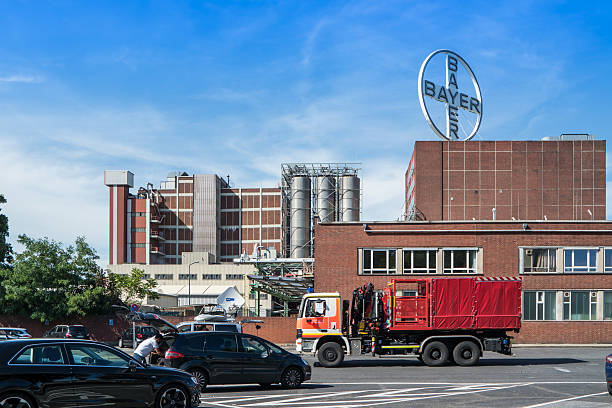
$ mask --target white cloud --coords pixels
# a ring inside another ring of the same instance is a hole
[[[0,190],[7,200],[3,211],[9,219],[10,241],[14,244],[19,234],[26,234],[33,237],[48,237],[68,244],[73,243],[77,236],[85,236],[88,243],[96,249],[101,258],[99,265],[106,265],[108,250],[108,200],[101,173],[97,168],[73,161],[57,160],[54,155],[34,154],[23,149],[13,142],[3,139],[0,142],[0,150],[2,154],[2,170],[0,174]],[[17,251],[23,250],[17,245],[13,245]]]
[[[21,74],[12,74],[14,75],[0,76],[0,82],[11,83],[40,83],[44,82],[44,78],[41,76],[37,76]]]

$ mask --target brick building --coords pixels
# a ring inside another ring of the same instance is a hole
[[[612,343],[612,221],[605,221],[605,141],[589,140],[552,140],[531,142],[417,142],[406,175],[406,222],[352,222],[318,223],[315,228],[315,289],[319,292],[338,291],[348,300],[356,287],[372,281],[377,289],[384,287],[390,278],[402,276],[519,276],[523,278],[523,327],[516,341],[524,343]]]
[[[230,188],[225,180],[216,175],[189,175],[183,172],[170,173],[157,190],[150,182],[145,188],[140,187],[134,195],[129,192],[133,184],[133,174],[128,171],[111,171],[105,171],[105,183],[109,188],[110,199],[109,236],[109,265],[128,263],[141,264],[180,264],[183,252],[206,252],[213,255],[217,261],[231,261],[244,252],[251,253],[254,248],[273,248],[280,252],[281,246],[281,194],[279,188]]]
[[[578,220],[605,219],[606,206],[605,185],[605,140],[570,140],[577,135],[564,135],[558,140],[526,141],[469,141],[465,142],[417,141],[406,174],[405,194],[406,218],[412,220],[502,220],[521,219]]]

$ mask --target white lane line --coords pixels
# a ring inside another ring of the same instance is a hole
[[[369,390],[358,390],[356,391],[351,391],[333,392],[327,393],[323,395],[312,395],[290,398],[285,399],[271,402],[263,402],[254,404],[250,404],[246,406],[270,405],[274,405],[279,403],[286,404],[290,404],[294,403],[301,404],[309,404],[312,402],[304,400],[310,400],[315,399],[321,397],[329,398],[330,397],[334,397],[352,394],[356,394],[369,392]]]
[[[568,398],[552,401],[533,405],[522,407],[525,408],[533,408],[540,407],[548,405],[555,404],[562,402],[574,400],[596,396],[601,395],[608,394],[608,392],[601,392],[599,393],[584,395]]]
[[[468,386],[475,384],[473,383],[468,383],[430,382],[389,382],[384,383],[378,382],[357,382],[349,383],[351,382],[333,383],[332,382],[326,383],[307,383],[313,385],[388,385],[458,385]],[[605,381],[531,381],[530,384],[605,384]],[[479,384],[489,386],[502,385],[517,385],[526,384],[523,382],[505,382],[501,383],[481,383]]]
[[[558,371],[568,373],[572,371],[569,370],[564,368],[554,367],[553,368]]]

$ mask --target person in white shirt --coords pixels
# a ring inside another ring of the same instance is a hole
[[[149,354],[153,353],[157,354],[161,354],[159,347],[159,342],[163,341],[163,337],[159,332],[152,337],[143,341],[136,349],[134,352],[134,356],[139,362],[146,363],[146,358]]]

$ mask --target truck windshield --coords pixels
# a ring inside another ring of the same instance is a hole
[[[301,301],[298,316],[300,317],[304,317],[304,306],[306,302],[306,300],[304,297]]]

